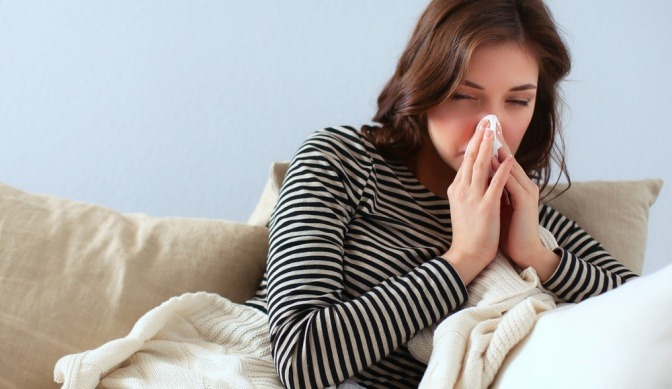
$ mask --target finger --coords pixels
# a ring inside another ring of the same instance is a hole
[[[497,122],[496,129],[496,134],[497,138],[502,145],[502,146],[498,151],[498,158],[502,161],[509,155],[513,155],[510,148],[504,139],[502,127],[500,122]]]
[[[447,193],[449,193],[451,187],[457,187],[462,184],[465,176],[464,172],[465,170],[464,163],[458,169],[454,178],[451,184],[449,185]]]
[[[514,162],[513,167],[511,173],[516,179],[519,183],[529,191],[536,190],[534,189],[538,186],[530,180],[527,174],[519,163],[514,158]],[[501,123],[497,122],[497,138],[502,145],[498,152],[498,158],[502,160],[508,156],[513,154],[503,135]]]
[[[509,175],[505,187],[510,195],[509,199],[513,207],[516,208],[524,196],[527,196],[529,192],[526,189],[514,176],[513,173],[514,168],[512,167],[512,171]]]
[[[497,157],[493,156],[491,158],[491,166],[494,172],[495,171],[501,166],[501,163]]]
[[[482,123],[480,123],[476,131],[472,137],[465,152],[464,158],[461,166],[459,170],[462,171],[462,180],[467,184],[471,184],[473,166],[475,162],[481,142],[483,138],[484,132],[482,128]]]
[[[511,204],[510,200],[510,196],[508,192],[505,187],[502,194],[502,206],[507,206]],[[499,168],[501,166],[501,162],[494,156],[492,158],[492,170],[496,172]]]
[[[514,163],[508,178],[505,189],[510,195],[509,199],[512,206],[516,209],[532,204],[538,205],[539,199],[539,187],[527,175],[519,164],[514,159]]]
[[[489,131],[483,131],[483,139],[478,150],[478,155],[477,155],[473,165],[473,174],[472,183],[480,186],[484,191],[487,184],[487,182],[490,177],[490,169],[492,157],[492,150],[494,139],[493,132],[488,130]]]
[[[514,159],[514,163],[511,172],[512,177],[528,192],[532,193],[537,192],[538,194],[538,185],[530,179],[527,173],[519,163]]]
[[[492,201],[500,201],[503,192],[509,178],[513,162],[513,157],[508,155],[504,160],[499,166],[492,179],[484,196],[488,198]]]

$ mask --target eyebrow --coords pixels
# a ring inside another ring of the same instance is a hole
[[[521,91],[535,89],[537,88],[535,84],[526,84],[520,85],[512,88],[508,91]],[[482,90],[486,89],[484,87],[471,81],[465,79],[464,84],[464,85],[470,87],[481,90]]]

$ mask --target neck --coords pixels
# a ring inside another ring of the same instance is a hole
[[[413,159],[408,162],[407,165],[418,181],[430,191],[436,195],[443,198],[447,198],[447,189],[452,183],[456,175],[456,171],[446,164],[437,153],[431,142],[427,142],[422,145],[420,149]]]

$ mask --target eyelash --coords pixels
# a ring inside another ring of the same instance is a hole
[[[475,98],[468,96],[460,94],[456,94],[451,98],[454,100],[470,100]]]
[[[511,104],[517,105],[523,107],[528,107],[529,105],[529,101],[527,100],[508,100],[507,102]],[[452,98],[452,100],[474,100],[476,99],[470,96],[459,94],[455,94]]]
[[[528,107],[529,105],[529,101],[525,100],[510,100],[509,103],[521,106],[522,107]]]

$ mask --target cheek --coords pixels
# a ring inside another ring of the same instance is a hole
[[[507,126],[503,129],[505,141],[511,150],[514,155],[515,155],[530,124],[531,120],[531,115],[527,115],[517,120],[511,120]]]
[[[430,136],[434,145],[437,150],[449,153],[462,152],[472,137],[475,129],[472,122],[470,121],[453,118],[452,120],[440,122],[428,122],[428,128]]]
[[[511,126],[504,130],[504,139],[511,150],[511,152],[515,155],[518,150],[527,130],[529,123],[521,123],[516,126]]]
[[[475,128],[473,122],[470,118],[464,118],[463,115],[449,114],[444,115],[429,115],[427,123],[429,133],[437,148],[459,148],[464,147],[469,140],[473,135]]]

